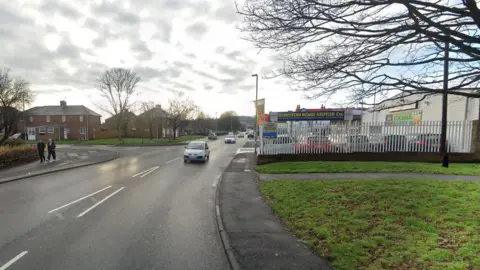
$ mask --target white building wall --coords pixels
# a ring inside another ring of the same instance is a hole
[[[366,110],[362,117],[362,122],[385,122],[386,117],[388,114],[403,113],[415,111],[421,111],[422,115],[422,121],[441,121],[442,105],[442,95],[433,95],[435,96],[430,96],[421,101],[419,101],[417,109],[392,112],[388,109],[380,111],[374,112],[370,110]],[[479,112],[479,99],[469,98],[468,107],[467,106],[467,98],[461,96],[449,95],[448,99],[447,120],[450,121],[478,120]],[[414,96],[406,98],[407,101],[411,101],[422,98],[421,96]],[[383,105],[387,107],[393,106],[394,102],[387,102]]]

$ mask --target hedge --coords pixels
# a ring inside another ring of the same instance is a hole
[[[4,141],[3,146],[17,146],[24,145],[25,143],[25,141],[23,139],[19,138],[14,138],[12,139],[6,139],[8,140]]]
[[[15,147],[7,146],[0,146],[0,169],[11,167],[23,164],[34,161],[38,159],[38,155],[36,147],[32,146],[22,145],[24,146],[13,146]]]

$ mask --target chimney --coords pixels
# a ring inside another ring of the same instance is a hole
[[[65,100],[61,100],[63,101],[60,101],[60,106],[62,107],[66,107],[67,105]]]
[[[161,105],[156,105],[156,108],[161,109]]]

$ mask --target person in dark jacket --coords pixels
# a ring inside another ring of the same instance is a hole
[[[50,161],[50,157],[53,157],[53,161],[57,160],[56,159],[56,146],[55,142],[51,139],[49,139],[48,144],[48,154],[47,161]]]
[[[40,159],[40,163],[41,162],[45,161],[45,146],[46,146],[44,142],[41,140],[39,140],[37,144],[37,148],[39,155]]]

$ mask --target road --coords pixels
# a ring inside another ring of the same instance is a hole
[[[180,146],[157,148],[151,147],[135,148],[134,154],[107,163],[25,179],[0,185],[0,270],[29,269],[196,269],[225,269],[229,268],[215,224],[213,195],[215,186],[221,174],[243,143],[242,139],[235,145],[225,145],[221,139],[210,143],[211,159],[205,164],[184,164],[182,157],[184,148]],[[123,148],[122,152],[129,153],[128,148]]]

